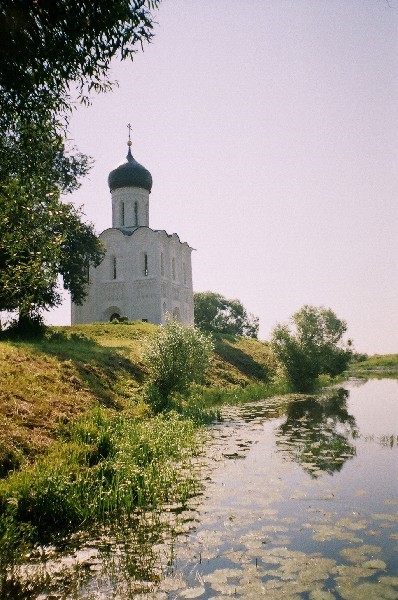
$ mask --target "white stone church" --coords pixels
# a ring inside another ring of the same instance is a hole
[[[112,227],[102,232],[100,237],[106,249],[105,258],[97,268],[90,266],[88,277],[88,294],[82,305],[72,304],[72,324],[106,322],[116,318],[125,316],[130,320],[140,320],[158,324],[164,323],[168,313],[183,324],[188,325],[193,324],[193,294],[191,256],[192,248],[186,243],[182,243],[176,233],[170,235],[163,230],[154,230],[149,227],[149,197],[152,186],[152,177],[149,171],[134,159],[131,152],[131,142],[129,139],[127,161],[109,173],[108,182],[112,199]]]

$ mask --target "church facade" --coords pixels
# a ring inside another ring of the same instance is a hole
[[[186,243],[181,242],[177,234],[169,234],[162,230],[154,230],[149,227],[149,197],[152,186],[152,177],[149,171],[135,160],[131,152],[131,143],[129,139],[128,146],[127,162],[118,167],[109,174],[108,180],[112,201],[112,227],[102,232],[100,236],[106,250],[105,258],[97,268],[89,266],[87,295],[82,305],[72,304],[72,324],[78,324],[110,321],[116,318],[125,317],[132,321],[141,320],[159,324],[164,323],[167,313],[183,324],[193,325],[193,294],[191,256],[192,248]]]

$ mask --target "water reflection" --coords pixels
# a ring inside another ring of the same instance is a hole
[[[348,412],[347,405],[349,391],[345,389],[339,389],[331,396],[316,398],[312,397],[294,401],[287,407],[285,420],[276,432],[276,443],[279,449],[288,459],[299,463],[313,477],[317,477],[324,472],[332,474],[341,470],[345,462],[356,454],[355,445],[351,442],[358,436],[358,431],[355,418]]]

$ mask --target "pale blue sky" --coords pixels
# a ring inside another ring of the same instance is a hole
[[[74,197],[99,232],[111,225],[111,204],[107,181],[108,172],[125,159],[128,121],[133,124],[133,155],[152,173],[154,182],[150,202],[150,226],[176,232],[196,250],[193,257],[194,290],[215,290],[229,298],[238,297],[249,310],[260,317],[260,337],[267,340],[275,324],[286,320],[304,304],[328,305],[349,324],[349,333],[359,351],[374,353],[398,352],[398,180],[398,1],[363,0],[164,0],[158,12],[154,41],[131,62],[114,64],[114,77],[120,81],[118,90],[94,99],[92,108],[79,108],[71,123],[71,136],[80,150],[93,156],[97,164]],[[69,323],[69,302],[47,316],[52,323]]]

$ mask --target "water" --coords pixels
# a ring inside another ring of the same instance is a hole
[[[229,411],[226,422],[218,429],[215,438],[224,457],[213,471],[204,499],[199,508],[199,520],[193,532],[175,549],[174,570],[154,597],[161,598],[296,598],[325,599],[332,598],[363,599],[398,598],[398,386],[395,380],[350,383],[332,399],[310,399],[291,403],[283,416],[276,416],[279,406],[269,409],[266,402]]]
[[[211,429],[211,442],[200,467],[204,484],[203,495],[192,500],[190,507],[167,507],[160,515],[139,515],[134,523],[87,540],[75,539],[73,552],[69,549],[60,557],[59,550],[40,564],[48,583],[37,598],[136,598],[167,599],[254,598],[327,600],[332,598],[355,599],[398,599],[398,382],[387,380],[350,381],[333,396],[297,400],[290,403],[276,399],[224,410],[224,422]]]

